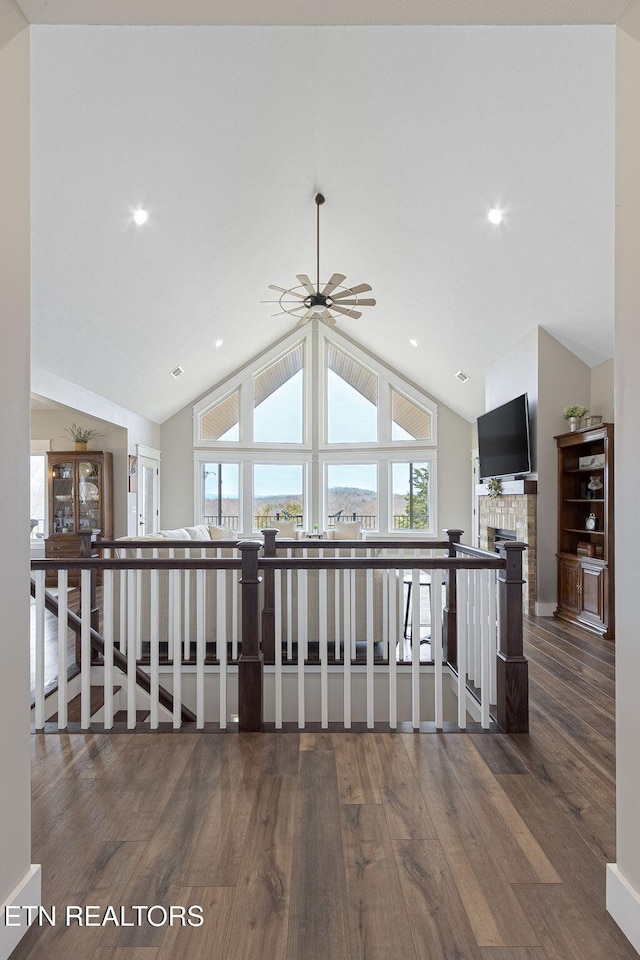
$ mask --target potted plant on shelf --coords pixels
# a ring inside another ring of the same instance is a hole
[[[573,432],[579,429],[582,419],[589,411],[588,407],[577,404],[567,406],[563,411],[563,417],[569,422],[569,430]]]
[[[92,439],[102,435],[97,430],[80,426],[73,423],[72,426],[65,429],[65,433],[73,440],[77,451],[86,451],[88,442]]]

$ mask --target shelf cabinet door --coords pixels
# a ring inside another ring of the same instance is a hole
[[[604,625],[606,621],[605,614],[605,589],[607,570],[600,566],[593,566],[583,563],[582,568],[581,587],[581,607],[580,612],[581,618],[597,626]]]
[[[581,578],[581,571],[580,564],[577,560],[561,557],[558,562],[558,608],[567,613],[578,615],[581,608],[580,596]]]

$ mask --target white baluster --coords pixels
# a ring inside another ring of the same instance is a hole
[[[81,573],[81,730],[89,730],[91,713],[90,704],[91,648],[90,634],[91,624],[91,570],[82,568]]]
[[[307,570],[297,570],[298,618],[297,658],[298,662],[298,727],[302,730],[305,726],[305,659],[307,655],[307,592]]]
[[[340,658],[340,629],[341,625],[340,608],[340,589],[341,579],[339,570],[335,570],[334,573],[334,658],[337,662]]]
[[[125,655],[127,652],[127,583],[128,573],[126,569],[121,569],[119,576],[119,632],[118,643],[120,651]],[[128,551],[123,552],[128,554]]]
[[[286,594],[287,602],[286,606],[287,622],[287,660],[292,662],[293,656],[293,570],[289,569],[286,572]],[[290,548],[286,550],[286,555],[288,559],[293,556],[293,552]],[[297,581],[297,573],[296,575],[296,583]]]
[[[467,636],[468,592],[469,571],[460,569],[457,573],[457,650],[458,672],[457,684],[458,704],[458,726],[462,729],[466,729],[466,680],[467,658]]]
[[[419,729],[420,725],[420,570],[414,567],[412,571],[411,621],[412,625],[411,632],[412,666],[412,725],[414,729]]]
[[[365,578],[366,588],[366,672],[367,678],[366,682],[367,694],[367,727],[371,730],[374,726],[375,709],[374,700],[374,643],[375,639],[373,617],[373,588],[374,582],[373,569],[367,569]]]
[[[45,699],[44,693],[45,685],[44,677],[45,669],[45,570],[34,571],[34,577],[36,585],[36,607],[35,611],[36,623],[36,632],[35,641],[36,645],[35,656],[35,726],[36,730],[44,729]]]
[[[282,729],[283,718],[282,689],[282,575],[281,569],[274,569],[274,617],[275,651],[274,689],[275,695],[275,729]]]
[[[352,592],[351,571],[344,568],[343,573],[343,682],[344,728],[349,730],[351,726],[351,663],[352,658],[351,625]]]
[[[483,729],[488,729],[490,722],[490,675],[491,671],[490,658],[489,613],[490,602],[489,597],[490,584],[489,571],[482,569],[481,574],[481,702],[481,724]]]
[[[391,729],[397,729],[397,656],[395,640],[398,621],[397,607],[396,602],[398,597],[396,583],[402,580],[402,570],[391,570],[389,580],[389,598],[388,611],[390,631],[388,663],[389,667],[389,724]]]
[[[67,685],[68,669],[67,661],[68,657],[68,572],[65,568],[58,571],[58,690],[57,694],[58,708],[58,729],[66,730],[68,723],[67,707],[68,699]],[[38,728],[37,717],[36,719],[36,728]],[[39,686],[36,682],[36,691]]]
[[[113,570],[105,569],[103,573],[103,625],[104,647],[104,728],[108,730],[113,728],[114,708],[113,690],[114,680],[113,658],[114,654],[113,619]],[[104,552],[105,559],[110,559],[112,555],[110,549]]]
[[[197,569],[196,574],[196,723],[197,729],[203,729],[205,722],[205,662],[206,654],[205,631],[205,607],[206,573],[205,569]],[[201,558],[205,552],[201,550]]]
[[[227,645],[226,622],[226,572],[222,570],[217,570],[217,600],[216,651],[219,664],[219,715],[220,729],[226,729],[227,725]]]
[[[173,600],[172,614],[173,636],[173,729],[179,729],[181,725],[182,675],[182,646],[180,634],[181,620],[181,581],[179,569],[172,569],[170,573],[170,594]],[[169,554],[173,558],[175,554],[173,548]]]
[[[435,724],[437,729],[442,729],[443,725],[443,646],[442,625],[443,621],[442,610],[442,579],[443,575],[441,570],[433,569],[431,573],[431,586],[430,590],[431,608],[431,652],[434,665]]]
[[[136,685],[135,681],[137,649],[136,624],[137,613],[136,592],[136,570],[127,570],[127,609],[128,613],[127,622],[127,729],[134,729],[136,725]],[[135,555],[139,556],[139,551],[135,550]]]
[[[497,570],[490,571],[489,602],[489,641],[490,645],[489,656],[490,665],[489,674],[489,700],[491,704],[497,704],[497,652],[498,634],[497,611]]]
[[[190,619],[191,617],[191,602],[190,598],[191,590],[191,571],[185,568],[184,573],[183,600],[183,633],[184,655],[185,662],[189,660],[191,656]],[[191,552],[189,547],[185,551],[185,558],[191,558]]]
[[[328,729],[328,672],[327,668],[328,654],[328,618],[327,607],[328,603],[327,570],[322,568],[318,573],[318,599],[319,621],[319,648],[321,675],[321,728]]]
[[[150,569],[150,706],[150,729],[157,729],[159,725],[159,657],[160,635],[160,617],[159,568]],[[153,559],[157,560],[159,556],[158,548],[154,548],[152,552]]]

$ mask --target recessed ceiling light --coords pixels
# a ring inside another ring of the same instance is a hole
[[[409,338],[409,342],[413,347],[417,347],[418,345],[418,341],[417,339],[412,337],[413,338]]]
[[[137,209],[133,215],[133,220],[136,225],[142,225],[146,223],[148,218],[148,212],[143,209]]]
[[[170,371],[170,375],[175,379],[176,379],[181,376],[184,371],[184,369],[179,365],[174,368],[174,369]]]
[[[503,213],[497,208],[491,208],[488,213],[488,218],[491,223],[495,225],[498,225],[502,223],[504,219]]]
[[[221,347],[224,341],[222,341],[224,340],[220,338],[216,340],[214,345],[216,349],[217,348]]]
[[[468,381],[469,380],[469,376],[461,370],[459,370],[455,375],[455,376],[460,382],[464,383]]]

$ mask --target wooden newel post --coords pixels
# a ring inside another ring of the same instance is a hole
[[[523,733],[529,731],[528,663],[523,654],[523,598],[522,559],[526,544],[517,542],[507,542],[500,546],[500,555],[506,559],[506,568],[498,571],[498,582],[499,650],[497,656],[497,721],[502,730],[508,733]]]
[[[260,649],[259,634],[259,596],[258,555],[263,543],[256,541],[241,541],[237,546],[241,553],[242,567],[240,582],[242,586],[242,643],[238,666],[238,707],[240,731],[257,732],[262,730],[263,702],[263,656]]]
[[[443,640],[445,661],[457,668],[457,623],[456,619],[457,599],[456,571],[452,569],[447,572],[446,581],[446,595],[443,622]],[[447,536],[449,541],[448,556],[456,558],[455,544],[459,544],[464,531],[460,529],[446,529],[442,532]]]
[[[265,663],[270,664],[275,663],[275,591],[274,584],[276,572],[272,569],[268,569],[264,571],[263,582],[262,638],[262,649]],[[264,548],[263,552],[265,557],[276,557],[276,536],[278,532],[277,528],[261,530],[264,537]]]

